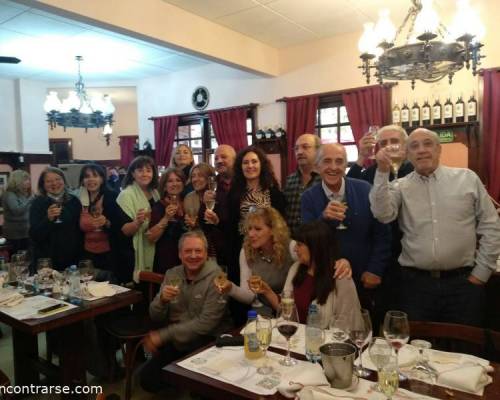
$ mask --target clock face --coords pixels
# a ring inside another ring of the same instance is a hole
[[[202,86],[200,86],[195,89],[192,95],[192,103],[194,108],[198,110],[202,110],[206,108],[208,106],[209,102],[209,93],[208,89]]]

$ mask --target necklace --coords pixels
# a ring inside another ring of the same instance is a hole
[[[272,256],[266,256],[261,249],[260,251],[259,249],[259,255],[262,260],[268,263],[271,263],[272,261]]]

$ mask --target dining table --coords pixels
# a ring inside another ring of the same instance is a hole
[[[127,290],[108,297],[104,297],[91,301],[83,300],[75,307],[42,318],[26,319],[17,319],[0,309],[0,321],[12,328],[12,336],[14,367],[14,382],[15,386],[24,385],[40,385],[40,373],[47,376],[56,377],[55,382],[60,385],[72,387],[86,384],[85,354],[87,350],[84,334],[84,322],[142,301],[142,293],[135,290]],[[48,333],[54,332],[57,338],[59,364],[57,367],[39,355],[37,335],[44,332]],[[62,394],[62,398],[77,398],[76,394]]]

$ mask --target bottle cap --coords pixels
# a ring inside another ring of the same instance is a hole
[[[254,310],[249,310],[247,314],[247,317],[248,319],[253,318],[257,318],[257,312]]]
[[[319,310],[317,310],[317,305],[315,303],[311,303],[309,306],[309,313],[315,313]]]

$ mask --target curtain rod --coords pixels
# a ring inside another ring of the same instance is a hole
[[[378,86],[391,87],[395,86],[399,83],[395,82],[387,82],[389,83],[385,83],[382,85],[374,85],[361,87],[351,88],[334,91],[317,93],[308,95],[295,96],[291,97],[284,97],[276,100],[276,102],[286,102],[287,100],[291,100],[303,97],[314,96],[319,96],[338,95],[355,90]]]
[[[481,76],[483,76],[485,71],[491,71],[500,72],[500,67],[495,67],[491,68],[483,69],[483,68],[478,71],[478,75]]]
[[[201,116],[206,113],[213,111],[226,111],[243,108],[249,109],[257,107],[260,104],[256,103],[250,103],[246,105],[236,106],[235,106],[224,108],[214,109],[210,110],[206,110],[195,112],[179,114],[170,115],[168,116],[186,117]],[[163,117],[159,116],[161,117],[149,117],[148,120],[154,120]]]

